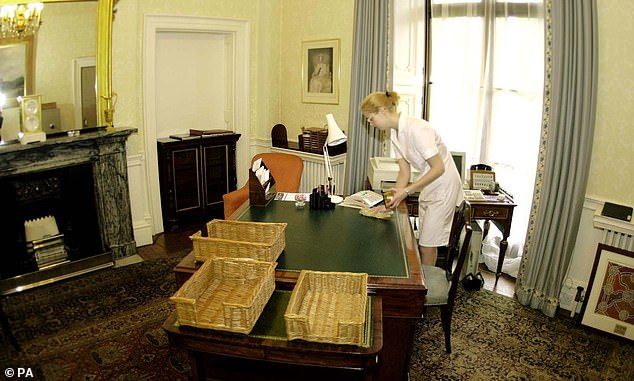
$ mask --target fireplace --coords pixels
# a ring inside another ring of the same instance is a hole
[[[86,132],[77,137],[65,137],[50,138],[45,142],[23,146],[19,144],[0,145],[0,207],[2,211],[0,222],[0,237],[3,247],[0,257],[0,294],[7,294],[113,265],[115,260],[136,254],[136,246],[133,237],[125,149],[125,140],[135,129],[117,129]],[[46,239],[40,239],[37,233],[44,235]]]

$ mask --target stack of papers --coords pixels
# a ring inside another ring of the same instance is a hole
[[[271,184],[267,184],[270,178],[270,171],[262,165],[262,159],[260,158],[253,162],[252,169],[256,177],[262,186],[266,185],[265,193],[268,193]]]
[[[369,190],[365,190],[356,193],[352,195],[346,197],[340,205],[343,206],[361,209],[373,207],[377,205],[383,201],[383,196],[375,192]]]

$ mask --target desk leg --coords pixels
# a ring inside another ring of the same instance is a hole
[[[201,353],[192,351],[193,350],[188,350],[188,352],[192,374],[192,380],[195,381],[206,380],[205,370],[204,365],[203,357]]]
[[[508,241],[507,241],[510,230],[510,222],[504,222],[504,227],[501,229],[503,237],[500,243],[500,247],[496,272],[496,278],[494,286],[495,288],[502,273],[502,268],[505,257],[505,255],[508,245]],[[488,233],[490,226],[490,222],[487,218],[484,223],[482,238],[483,242],[486,237]]]
[[[500,243],[500,248],[499,255],[496,272],[496,278],[494,287],[496,287],[500,276],[501,276],[503,263],[505,258],[505,253],[507,249],[508,245],[508,244],[507,240],[508,236],[505,232],[503,238]]]
[[[412,351],[414,338],[414,327],[415,319],[398,317],[383,317],[383,351],[381,356],[381,360],[376,371],[374,379],[382,381],[407,381],[409,378],[409,363]]]

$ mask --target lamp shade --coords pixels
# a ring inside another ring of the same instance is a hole
[[[347,137],[339,127],[336,122],[332,114],[327,114],[326,116],[328,128],[328,133],[326,141],[326,146],[335,146],[343,143],[347,141]]]

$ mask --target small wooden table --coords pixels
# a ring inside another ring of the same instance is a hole
[[[497,285],[498,280],[502,272],[502,267],[508,245],[507,239],[510,234],[513,212],[516,205],[512,199],[505,195],[504,199],[500,201],[493,195],[485,195],[486,200],[480,201],[470,200],[472,212],[472,218],[485,220],[482,238],[486,238],[490,225],[492,221],[500,230],[503,236],[500,245],[500,250],[497,264],[495,285]]]
[[[275,291],[253,330],[249,335],[179,326],[176,320],[176,313],[172,313],[163,326],[172,344],[188,351],[194,380],[304,380],[361,380],[368,381],[374,379],[374,370],[379,362],[383,343],[382,338],[382,306],[380,297],[370,297],[368,306],[371,318],[366,331],[366,344],[362,346],[326,344],[295,340],[287,341],[283,315],[290,298],[291,291]]]

